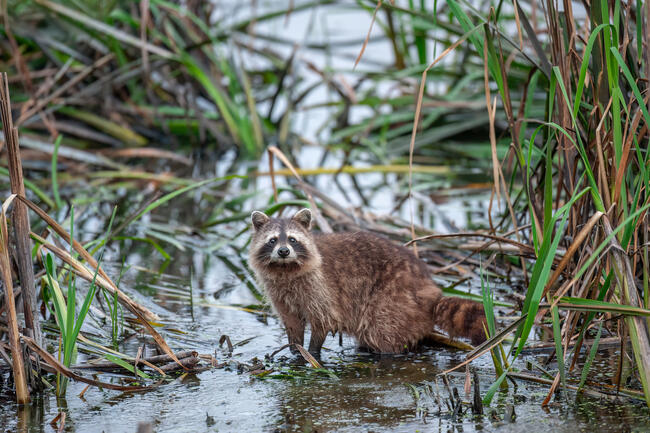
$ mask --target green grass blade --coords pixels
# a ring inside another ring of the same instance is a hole
[[[75,274],[71,272],[68,277],[67,307],[65,321],[66,319],[67,338],[63,340],[64,346],[64,363],[68,368],[72,363],[72,359],[71,359],[76,341],[76,335],[72,336],[74,327],[76,307],[76,293]],[[74,237],[74,206],[72,206],[70,216],[70,253],[74,258],[75,252],[73,247]]]
[[[622,304],[616,304],[599,300],[581,298],[571,297],[562,297],[558,305],[563,309],[570,309],[601,312],[609,312],[617,314],[640,316],[650,316],[650,310],[648,309]]]
[[[650,208],[650,202],[640,208],[630,215],[616,227],[613,230],[594,250],[590,256],[580,269],[574,274],[573,278],[576,282],[580,278],[599,257],[601,251],[607,247],[615,236],[642,213]]]
[[[519,355],[527,340],[537,313],[545,285],[550,275],[551,268],[560,240],[563,236],[564,230],[570,209],[576,201],[586,193],[590,188],[586,188],[579,193],[574,195],[570,201],[559,209],[556,213],[544,236],[544,240],[541,249],[541,253],[534,266],[522,313],[527,313],[527,317],[525,322],[517,333],[519,342],[515,356],[515,359]],[[555,223],[560,216],[563,216],[554,238],[552,234]],[[513,341],[513,348],[517,340]]]
[[[597,352],[598,346],[602,331],[603,323],[601,320],[597,334],[591,348],[590,352],[581,372],[581,378],[580,382],[578,386],[578,392],[582,389],[585,383],[592,363],[594,359]]]
[[[488,331],[489,331],[489,338],[494,337],[495,333],[494,297],[489,284],[487,277],[484,277],[483,269],[481,263],[480,274],[481,284],[482,298]]]
[[[561,381],[565,393],[566,395],[566,379],[565,370],[564,353],[562,345],[562,341],[558,308],[557,306],[551,308],[551,313],[553,329],[553,334],[555,343],[556,355]]]
[[[649,113],[644,99],[628,67],[619,52],[614,48],[616,47],[611,47],[611,53],[614,57],[618,63],[618,65],[622,71],[629,85],[632,90],[637,101],[638,106],[641,110],[646,124],[650,128],[650,113]],[[648,153],[647,151],[644,162],[647,163]]]
[[[583,59],[581,65],[579,77],[576,88],[573,109],[573,118],[577,117],[584,88],[586,75],[592,50],[599,34],[604,28],[610,26],[610,24],[604,23],[597,26],[592,32],[583,53]]]
[[[152,377],[146,373],[136,368],[132,365],[117,357],[106,353],[102,355],[110,361],[135,374],[143,378],[147,379],[151,379]]]
[[[496,392],[501,386],[502,382],[505,380],[506,376],[509,371],[509,368],[508,370],[503,372],[495,382],[491,385],[483,399],[483,404],[488,406],[491,402]]]
[[[54,309],[61,334],[62,341],[66,341],[66,323],[64,320],[63,312],[67,310],[66,302],[62,292],[57,281],[56,265],[55,264],[52,256],[49,252],[45,257],[44,263],[45,261],[46,274],[48,285],[52,294]]]
[[[59,190],[57,170],[57,162],[58,150],[62,139],[62,135],[59,135],[56,139],[54,143],[54,150],[52,154],[51,161],[51,173],[52,191],[57,210],[63,208],[63,203],[61,199],[59,194]]]
[[[181,60],[181,61],[188,71],[203,87],[210,96],[216,105],[225,123],[232,138],[237,144],[241,144],[241,138],[237,126],[237,122],[227,100],[222,93],[203,70],[199,66],[189,55],[184,55]]]
[[[98,259],[97,264],[90,287],[80,310],[79,315],[75,323],[72,333],[75,341],[79,333],[84,322],[97,288],[96,283],[96,279],[100,267],[107,242],[104,242]],[[114,207],[109,223],[106,235],[106,239],[110,238],[112,227],[116,213],[118,207]]]
[[[596,209],[604,213],[606,212],[602,198],[599,193],[598,185],[595,179],[588,156],[582,144],[582,140],[578,130],[576,120],[571,111],[573,127],[576,129],[576,140],[571,140],[580,155],[583,162],[583,167],[591,188],[591,193]],[[560,87],[564,99],[567,106],[571,106],[564,83],[562,79],[561,73],[558,67],[554,65],[553,70],[553,75],[556,76],[557,82]],[[558,128],[565,132],[568,137],[571,136],[562,128]]]
[[[124,143],[136,146],[145,146],[149,141],[144,137],[130,129],[92,113],[68,107],[61,107],[57,110],[62,113],[82,121],[124,142]]]

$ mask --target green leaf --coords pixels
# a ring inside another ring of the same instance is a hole
[[[593,343],[588,357],[582,370],[580,382],[578,386],[578,392],[582,389],[586,381],[589,370],[597,352],[598,346],[602,331],[603,323],[601,320],[597,334]]]
[[[141,377],[147,379],[151,379],[151,376],[136,368],[132,365],[117,357],[106,353],[102,355],[110,361]]]
[[[562,343],[559,314],[557,305],[551,308],[551,314],[553,326],[553,333],[555,344],[556,351],[556,355],[561,381],[565,393],[566,395],[566,381],[565,368],[564,355]]]

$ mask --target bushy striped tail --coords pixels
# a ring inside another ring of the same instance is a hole
[[[466,299],[455,297],[448,297],[442,296],[434,308],[434,321],[437,326],[448,334],[451,338],[462,337],[470,339],[473,345],[480,344],[486,340],[486,335],[484,330],[486,322],[483,304]]]

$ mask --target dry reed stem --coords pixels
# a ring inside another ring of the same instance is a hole
[[[289,5],[286,12],[285,16],[284,25],[286,27],[288,25],[291,14],[293,11],[295,6],[294,4],[294,0],[289,0]]]
[[[596,212],[582,228],[567,251],[563,256],[559,264],[547,282],[544,291],[545,294],[550,289],[557,280],[577,251],[581,248],[584,241],[591,232],[593,228],[604,214],[601,212]],[[554,306],[557,302],[557,299],[553,304]]]
[[[4,0],[0,2],[1,8],[0,12],[3,18],[4,32],[10,44],[12,57],[15,61],[16,65],[16,69],[19,73],[19,78],[24,84],[27,91],[32,93],[33,89],[32,74],[31,74],[26,60],[21,51],[21,46],[20,48],[11,29],[8,10],[8,1]]]
[[[469,344],[462,341],[453,339],[445,335],[435,332],[430,332],[425,338],[426,340],[434,342],[440,344],[462,350],[471,351],[475,349],[475,347]]]
[[[269,161],[269,173],[271,180],[274,198],[274,199],[276,203],[279,201],[278,196],[277,188],[275,180],[274,166],[273,159],[273,152],[269,149],[267,150]]]
[[[645,66],[645,75],[646,79],[650,79],[650,1],[645,1],[645,17],[643,29],[643,33],[645,36],[645,40],[644,42],[645,48],[643,51],[643,55]],[[648,100],[647,105],[649,112],[650,110],[650,100]],[[646,89],[650,88],[650,84],[649,86],[648,83]]]
[[[50,423],[50,424],[54,430],[55,429],[57,433],[62,433],[64,429],[65,425],[66,416],[66,412],[59,412],[57,415]],[[58,426],[57,427],[57,422],[60,422]]]
[[[624,140],[624,146],[622,150],[622,155],[620,155],[620,161],[617,168],[614,187],[614,192],[613,203],[617,203],[621,192],[621,188],[624,177],[627,172],[627,167],[629,162],[629,155],[633,145],[635,136],[641,142],[641,135],[637,136],[634,132],[637,130],[642,118],[642,110],[637,110],[632,121],[632,124],[629,130],[630,132],[626,140]],[[627,200],[626,196],[625,200]]]
[[[536,383],[550,385],[554,382],[552,380],[517,372],[508,372],[508,377],[530,381]],[[600,392],[596,390],[584,387],[581,391],[585,394],[597,398],[605,398],[609,400],[617,400],[621,397],[617,395]],[[625,396],[632,398],[642,399],[642,396],[630,390],[626,390]],[[578,386],[567,384],[567,388],[573,390],[578,390]]]
[[[323,367],[313,355],[309,352],[301,345],[296,343],[294,345],[300,353],[303,358],[314,368],[318,368],[322,369]]]
[[[491,148],[491,153],[493,169],[493,173],[494,187],[499,205],[499,209],[501,206],[501,197],[499,171],[498,169],[499,165],[496,146],[495,120],[496,112],[496,96],[494,99],[494,104],[491,103],[491,94],[489,85],[488,60],[488,45],[487,34],[486,34],[483,45],[484,77],[484,86],[486,102],[486,107],[488,112],[489,124],[489,137]]]
[[[374,22],[375,22],[377,13],[381,6],[383,0],[378,0],[375,8],[373,12],[370,25],[368,31],[367,35],[363,43],[360,51],[354,63],[353,70],[355,69],[362,57],[368,44]]]
[[[98,275],[91,271],[82,263],[74,259],[68,252],[57,247],[49,243],[44,239],[32,232],[32,236],[36,239],[45,247],[66,263],[69,264],[75,273],[90,282],[94,281],[98,285],[104,288],[112,294],[117,293],[118,301],[128,310],[135,315],[139,323],[145,327],[147,331],[154,339],[157,345],[174,360],[178,361],[164,339],[151,325],[148,318],[144,316],[143,312],[149,312],[149,315],[157,316],[144,307],[132,300],[125,294],[117,288],[109,278]],[[94,268],[98,269],[97,264]]]
[[[7,322],[9,344],[12,355],[12,368],[18,404],[27,404],[30,399],[25,373],[23,361],[22,350],[19,340],[19,334],[16,314],[10,261],[9,256],[8,231],[5,215],[3,211],[0,215],[0,269],[2,276],[5,289],[6,318]]]
[[[165,159],[180,163],[186,166],[191,167],[193,163],[192,159],[176,152],[150,147],[142,147],[138,148],[125,148],[119,149],[113,148],[101,149],[97,151],[99,154],[112,157],[137,158],[152,158]],[[61,155],[61,145],[59,148],[59,155]]]
[[[144,73],[147,78],[150,74],[149,53],[146,47],[147,43],[147,33],[149,17],[149,0],[140,0],[140,13],[141,17],[140,26],[140,39],[142,44],[141,47],[141,55]]]
[[[112,294],[116,293],[110,282],[100,275],[95,276],[93,271],[89,269],[81,262],[73,258],[70,253],[48,242],[43,238],[32,232],[31,236],[45,248],[56,255],[60,259],[69,265],[76,274],[89,282],[95,281],[95,283],[105,289]],[[127,303],[133,302],[127,295],[120,291],[118,291],[118,300],[124,305]]]
[[[16,255],[15,259],[18,265],[18,271],[22,292],[25,327],[38,342],[42,341],[36,301],[35,281],[31,254],[32,245],[29,237],[30,225],[25,205],[21,203],[16,203],[13,209],[12,218]],[[8,85],[7,74],[3,72],[0,76],[0,108],[8,158],[8,166],[12,193],[25,196],[25,190],[18,138],[18,131],[13,125],[11,111],[11,105]]]
[[[479,244],[464,244],[470,249],[480,248],[482,247],[486,248],[491,244],[495,242],[508,244],[513,246],[515,248],[507,250],[510,252],[518,252],[522,254],[534,254],[536,252],[532,246],[501,236],[484,233],[461,232],[461,233],[440,234],[436,234],[419,237],[411,240],[405,243],[404,246],[408,246],[413,243],[431,239],[453,238],[460,237],[482,237],[491,239],[491,241]],[[501,246],[499,246],[499,250],[505,249]]]
[[[253,172],[252,175],[257,177],[268,176],[302,176],[300,175],[308,176],[332,174],[337,175],[343,173],[352,174],[375,173],[407,173],[411,171],[415,173],[421,173],[437,175],[446,175],[452,173],[448,166],[436,165],[414,165],[411,167],[401,164],[394,165],[373,165],[360,167],[348,165],[344,165],[338,168],[321,167],[315,168],[302,168],[282,169],[265,172]]]
[[[598,162],[598,175],[602,186],[601,188],[604,192],[604,205],[607,210],[612,206],[612,199],[608,188],[606,167],[604,159],[604,151],[602,145],[601,138],[604,122],[610,109],[613,100],[610,98],[596,129],[595,133],[596,141],[596,154]]]
[[[149,322],[158,320],[158,316],[143,306],[130,299],[126,294],[119,290],[94,258],[85,249],[78,241],[72,239],[72,246],[91,267],[97,270],[97,275],[78,260],[74,259],[69,253],[49,243],[44,239],[32,232],[31,235],[61,259],[70,265],[75,272],[83,278],[89,281],[95,280],[97,284],[103,287],[113,294],[117,294],[119,302],[136,317],[139,323],[145,327],[147,331],[154,339],[157,345],[176,362],[179,362],[164,339],[152,326]],[[24,197],[13,194],[5,203],[3,207],[3,217],[7,207],[16,197],[33,210],[58,234],[70,245],[71,240],[70,235],[54,220],[35,204]]]
[[[498,346],[508,335],[511,332],[523,323],[527,315],[525,314],[502,330],[490,339],[477,346],[474,350],[466,355],[466,360],[459,364],[438,374],[437,376],[443,376],[468,364],[475,359]]]
[[[572,325],[570,333],[568,328],[570,323],[576,324],[580,313],[577,314],[573,311],[569,311],[564,321],[563,326],[561,331],[561,335],[564,335],[564,342],[561,362],[564,367],[565,380],[563,385],[566,385],[566,361],[567,351],[569,344],[570,336],[574,329]],[[551,386],[548,391],[547,395],[540,406],[547,407],[561,380],[561,373],[558,367],[558,370]],[[556,349],[555,355],[558,360],[558,365],[560,365],[559,355]],[[545,288],[546,290],[549,286],[548,284]]]
[[[160,318],[145,307],[136,303],[120,290],[116,286],[105,272],[102,267],[98,266],[97,262],[85,249],[77,240],[72,240],[72,246],[90,266],[92,268],[97,269],[98,274],[97,279],[104,287],[112,293],[117,293],[119,301],[131,311],[135,310],[139,312],[139,315],[150,321],[156,321]],[[29,200],[21,196],[16,197],[24,203],[37,214],[64,240],[69,244],[71,240],[67,231],[35,204]],[[90,273],[91,279],[94,272],[89,270],[79,262],[75,261],[75,265],[71,264],[73,267],[79,264],[76,268],[80,271],[82,276]],[[45,240],[32,233],[32,236],[37,236],[39,240],[47,243]],[[65,252],[68,256],[70,254]]]
[[[103,361],[93,362],[92,360],[84,364],[78,364],[70,367],[73,369],[89,369],[91,370],[122,369],[123,367],[111,361]],[[142,363],[154,369],[157,369],[156,364],[168,363],[173,360],[169,355],[166,354],[162,355],[156,355],[145,358],[139,357],[141,358],[135,360],[134,364]],[[197,356],[197,352],[190,350],[177,352],[175,354],[178,360],[192,356]]]
[[[514,9],[514,14],[517,31],[519,42],[519,50],[523,52],[523,37],[521,29],[521,25],[519,15],[519,9],[518,0],[513,0],[515,6]]]

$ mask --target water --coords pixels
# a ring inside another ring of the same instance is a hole
[[[402,432],[425,431],[565,431],[646,431],[650,426],[649,412],[639,404],[624,402],[614,404],[588,398],[577,398],[571,393],[568,402],[552,402],[548,409],[541,409],[540,404],[546,394],[547,387],[518,381],[518,387],[497,395],[486,416],[475,418],[470,415],[454,421],[443,403],[442,414],[435,398],[424,394],[426,384],[444,400],[448,396],[440,380],[435,386],[435,375],[463,360],[463,352],[441,347],[430,348],[416,354],[381,357],[358,353],[352,341],[345,339],[342,347],[330,336],[323,354],[323,365],[337,374],[338,379],[319,374],[313,374],[293,361],[276,356],[278,368],[293,368],[307,376],[290,379],[259,379],[247,373],[239,373],[233,368],[216,369],[178,379],[147,392],[129,394],[91,388],[82,397],[77,396],[86,386],[72,382],[66,399],[57,401],[51,393],[33,402],[21,416],[26,419],[27,431],[54,431],[49,422],[63,409],[67,414],[65,431],[92,432],[134,432],[139,421],[151,423],[157,432],[202,431],[238,432],[243,431],[397,431]],[[192,322],[187,304],[165,301],[165,294],[159,292],[151,301],[178,309],[167,312],[164,318],[178,328],[186,330],[188,334],[179,338],[169,334],[167,338],[174,349],[192,348],[207,353],[216,353],[220,361],[228,359],[216,342],[222,333],[228,334],[234,343],[252,338],[248,343],[235,349],[231,359],[246,362],[255,357],[262,358],[284,344],[284,333],[275,317],[262,322],[257,315],[205,305],[196,305]],[[21,418],[16,418],[16,408],[6,401],[0,412],[0,421],[7,431],[19,430]],[[483,358],[473,363],[479,373],[484,391],[494,378],[489,360]],[[514,404],[517,417],[514,422],[504,421],[507,404]],[[451,374],[451,384],[462,390],[464,375]],[[408,384],[414,385],[423,395],[417,402]],[[212,289],[196,295],[199,298],[211,298]],[[225,297],[234,300],[240,287]],[[165,286],[170,284],[169,278],[163,278]],[[206,421],[209,414],[214,424]]]
[[[642,431],[650,429],[650,414],[642,404],[625,400],[615,403],[570,394],[567,401],[554,398],[548,408],[540,407],[549,387],[522,381],[496,396],[483,418],[467,414],[454,420],[445,402],[449,396],[437,374],[463,361],[465,352],[445,347],[428,347],[417,353],[395,356],[377,356],[358,352],[353,340],[344,337],[341,347],[337,338],[327,337],[322,362],[336,377],[310,371],[286,351],[279,353],[268,366],[277,370],[264,378],[238,371],[233,361],[251,364],[255,358],[262,360],[284,344],[286,337],[279,321],[271,314],[245,312],[239,306],[259,303],[249,286],[256,286],[246,266],[245,234],[240,240],[213,250],[213,244],[244,227],[242,221],[191,234],[184,229],[195,222],[178,209],[191,209],[194,198],[186,197],[182,203],[155,213],[139,230],[163,230],[162,221],[173,230],[183,250],[165,246],[172,258],[168,261],[147,243],[112,244],[106,269],[115,280],[120,273],[122,256],[129,267],[120,284],[130,295],[161,316],[161,332],[174,350],[192,349],[204,354],[213,354],[219,362],[232,361],[229,366],[181,377],[145,392],[127,393],[91,388],[80,397],[85,384],[71,382],[66,398],[57,400],[52,393],[47,393],[19,412],[7,393],[3,398],[0,421],[6,431],[55,431],[50,423],[61,410],[66,413],[65,431],[88,432],[134,432],[140,422],[151,423],[155,432],[204,431],[236,432],[245,431],[347,431],[402,432],[425,431],[580,431]],[[458,221],[485,199],[483,195],[453,200],[441,211],[447,218]],[[471,364],[478,370],[483,394],[495,379],[489,356],[484,356]],[[596,360],[594,369],[605,377],[613,376],[615,352],[606,352]],[[120,344],[121,352],[133,354],[145,341],[150,354],[153,345],[149,338],[136,337]],[[85,329],[96,330],[105,345],[108,325],[93,319]],[[463,369],[450,375],[451,386],[463,393]],[[231,357],[217,342],[225,333],[235,346]],[[513,422],[506,419],[507,405],[514,405],[516,417]],[[241,194],[235,183],[224,199]],[[543,355],[531,354],[523,358],[543,362]],[[266,179],[256,186],[267,189]],[[392,199],[386,190],[383,201]],[[524,361],[516,366],[525,370]],[[504,293],[497,284],[497,293]]]

